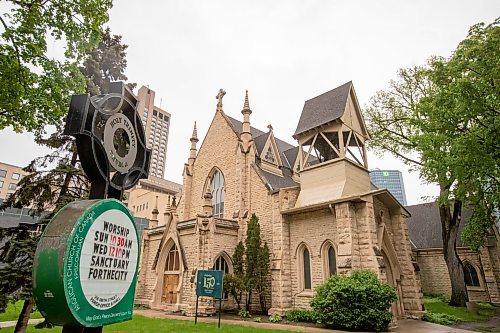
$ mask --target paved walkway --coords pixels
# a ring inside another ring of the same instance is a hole
[[[401,333],[469,333],[473,331],[452,328],[447,326],[439,325],[422,321],[405,319],[403,320],[398,320],[398,327],[390,330],[390,332]],[[259,323],[251,321],[224,319],[221,325],[230,324],[263,328],[283,330],[312,333],[345,333],[345,331],[334,330],[311,327],[289,325],[269,323]],[[155,310],[134,310],[134,314],[155,318],[164,318],[189,321],[194,321],[194,317],[189,317],[178,315],[168,314],[164,312]],[[198,317],[199,322],[213,323],[218,321],[218,317],[214,316],[215,317]]]
[[[10,327],[14,327],[16,325],[17,321],[3,321],[5,322],[0,322],[0,328]],[[39,323],[43,321],[45,319],[30,319],[29,322],[29,324],[34,325]]]
[[[398,320],[398,327],[390,330],[390,332],[397,333],[469,333],[474,331],[453,328],[421,321],[404,319],[405,320]],[[224,319],[221,325],[229,324],[281,330],[285,330],[298,332],[317,333],[345,333],[345,331],[333,330],[311,327],[289,325],[268,323],[259,323],[251,321]],[[178,315],[168,314],[162,311],[150,310],[134,310],[135,314],[153,318],[157,318],[172,319],[188,321],[194,321],[194,317],[189,317]],[[199,317],[198,322],[215,323],[218,321],[218,317]],[[16,325],[16,321],[6,321],[4,322],[0,322],[0,328],[7,327],[11,327]],[[43,321],[43,319],[30,319],[28,324],[37,324]]]

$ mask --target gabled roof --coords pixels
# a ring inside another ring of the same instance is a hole
[[[268,132],[256,137],[254,137],[254,141],[257,151],[259,155],[261,154],[268,139],[270,134],[270,132]]]
[[[439,210],[436,202],[427,203],[409,206],[405,208],[411,213],[411,217],[408,220],[408,226],[410,239],[417,248],[442,248],[442,231]],[[468,209],[462,208],[462,216],[461,223],[459,227],[459,235],[457,239],[457,246],[465,246],[462,242],[460,236],[465,226],[472,215],[472,211]]]
[[[299,184],[292,179],[293,174],[290,169],[293,168],[293,163],[295,162],[295,157],[297,156],[298,148],[282,140],[275,137],[275,141],[283,162],[284,169],[282,169],[283,177],[273,174],[263,170],[259,167],[259,172],[264,179],[271,185],[272,189],[276,189],[295,186]],[[251,126],[250,130],[257,150],[257,156],[260,156],[270,134],[270,132],[264,132]],[[226,115],[227,118],[231,123],[237,134],[241,134],[243,125],[242,122]],[[285,151],[292,151],[296,149],[293,161],[288,160],[288,156],[284,157]],[[289,165],[286,161],[287,159],[292,165]]]
[[[301,116],[295,132],[294,137],[302,133],[326,123],[328,123],[340,118],[344,113],[347,101],[352,84],[352,80],[336,88],[311,99],[305,102]]]

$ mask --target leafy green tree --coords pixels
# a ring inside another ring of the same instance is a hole
[[[427,178],[439,182],[437,169],[443,166],[448,172],[448,177],[444,179],[452,189],[454,198],[473,206],[473,213],[461,237],[473,250],[477,250],[483,245],[485,238],[494,224],[494,212],[500,205],[500,144],[498,139],[500,132],[500,18],[487,26],[483,23],[477,24],[470,28],[468,37],[462,41],[449,59],[439,58],[432,59],[429,73],[434,88],[431,95],[423,99],[420,104],[419,115],[425,122],[425,135],[421,136],[419,144],[425,147],[422,157],[426,162]]]
[[[398,79],[391,81],[389,89],[379,92],[373,97],[367,110],[367,118],[372,139],[370,147],[380,153],[388,151],[419,172],[424,180],[439,184],[440,192],[438,203],[441,221],[444,259],[447,265],[452,287],[451,305],[464,306],[468,298],[464,279],[462,262],[455,251],[463,204],[471,205],[474,213],[464,233],[464,239],[473,249],[478,249],[493,224],[492,212],[498,207],[499,159],[497,138],[499,133],[498,119],[499,107],[499,70],[500,28],[497,20],[490,25],[479,24],[472,27],[466,40],[462,41],[449,59],[432,58],[428,66],[399,70]]]
[[[102,31],[101,27],[108,19],[108,11],[112,5],[112,0],[53,0],[41,1],[7,0],[9,11],[0,14],[0,21],[3,31],[0,36],[0,98],[0,130],[11,125],[15,131],[33,131],[38,138],[44,133],[44,125],[57,124],[66,111],[71,95],[83,92],[85,88],[85,80],[78,67],[79,60],[84,58],[86,52],[93,49],[101,39]],[[49,41],[53,40],[64,45],[64,54],[61,61],[51,56],[52,52],[48,49]]]
[[[47,138],[38,138],[37,142],[55,150],[53,152],[45,156],[34,159],[24,170],[29,173],[19,182],[19,188],[4,202],[0,208],[12,207],[32,207],[34,212],[51,211],[55,213],[69,202],[87,197],[90,184],[81,167],[76,150],[76,146],[72,137],[62,135],[61,129],[63,128],[64,119],[60,119],[60,124],[57,131]],[[103,34],[103,39],[98,48],[88,54],[84,63],[93,65],[83,66],[80,69],[87,79],[87,93],[107,93],[109,88],[109,82],[119,80],[128,80],[124,73],[126,66],[126,51],[127,45],[121,44],[121,36],[112,35],[108,28]],[[32,298],[24,298],[25,294],[15,294],[13,301],[17,299],[25,299],[25,305],[19,317],[19,322],[24,318],[29,318],[29,313],[27,305],[33,304]],[[25,280],[19,280],[18,286],[31,290],[31,284],[25,284]]]

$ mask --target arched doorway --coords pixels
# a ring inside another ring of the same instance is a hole
[[[403,317],[404,311],[402,305],[401,297],[402,297],[399,286],[399,278],[396,278],[395,274],[395,270],[391,261],[384,250],[382,253],[385,265],[386,277],[387,283],[395,288],[397,293],[397,299],[391,306],[391,311],[395,317]]]
[[[174,242],[167,254],[163,274],[164,274],[163,279],[162,298],[161,296],[162,303],[169,304],[173,304],[177,303],[177,291],[179,283],[180,277],[180,258],[178,248]]]

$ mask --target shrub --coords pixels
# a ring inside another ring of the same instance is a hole
[[[315,323],[316,321],[314,317],[314,315],[312,311],[303,309],[296,309],[288,311],[287,311],[285,315],[286,320],[292,322],[304,322]]]
[[[282,319],[282,317],[278,314],[274,314],[270,316],[269,317],[269,321],[273,323],[277,323],[281,321]]]
[[[351,276],[339,277],[341,276],[333,276],[325,283],[316,289],[316,293],[311,303],[314,313],[315,318],[320,322],[330,328],[338,328],[350,330],[377,331],[386,331],[392,318],[390,310],[391,303],[397,299],[396,289],[380,281],[373,272],[365,271],[354,271]]]
[[[244,309],[241,309],[238,313],[238,315],[242,318],[249,318],[251,317],[250,312]]]
[[[261,323],[262,320],[261,317],[255,317],[253,320],[254,322]]]
[[[429,311],[422,316],[422,320],[433,323],[444,325],[450,325],[454,324],[460,320],[460,318],[456,317],[456,316],[444,313],[434,313]]]

